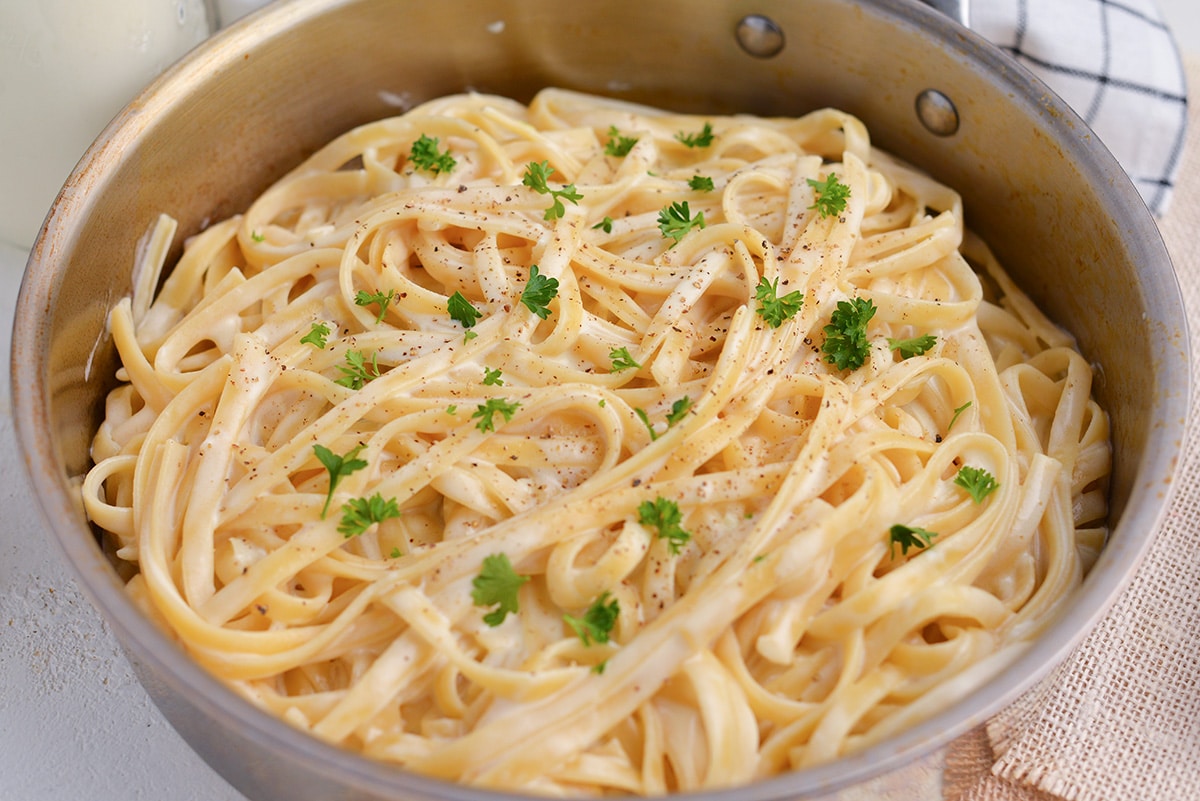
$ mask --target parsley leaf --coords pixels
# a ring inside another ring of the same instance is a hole
[[[557,279],[540,275],[538,265],[534,264],[530,266],[529,277],[520,297],[520,302],[540,318],[544,320],[550,315],[548,304],[557,294],[559,283]]]
[[[503,372],[498,368],[494,369],[484,366],[484,373],[483,384],[488,385],[503,386],[504,382],[501,376]]]
[[[310,331],[300,339],[300,342],[312,345],[319,349],[324,349],[327,344],[327,338],[331,331],[330,327],[326,324],[322,322],[314,322],[311,326]]]
[[[689,396],[685,396],[673,402],[671,410],[666,416],[668,430],[686,417],[687,412],[692,408],[692,402]],[[652,424],[646,411],[640,407],[632,409],[648,430],[652,441],[657,440],[659,435]]]
[[[678,243],[692,228],[697,227],[701,229],[705,227],[704,215],[702,211],[693,219],[687,201],[673,203],[659,211],[658,224],[663,236],[674,240],[671,247]]]
[[[561,199],[569,200],[572,204],[576,204],[583,196],[575,190],[574,184],[568,184],[564,191],[554,191],[552,195],[555,199],[551,207],[547,209],[544,215],[544,219],[549,220],[561,218],[565,213],[565,207],[561,201]]]
[[[612,363],[612,372],[618,372],[627,369],[640,369],[641,365],[633,359],[627,347],[622,346],[618,348],[614,348],[610,350],[609,356]]]
[[[448,149],[444,152],[439,152],[438,147],[439,140],[423,134],[412,145],[409,158],[416,167],[435,173],[448,172],[456,166],[456,161],[450,154]]]
[[[383,292],[369,293],[364,290],[359,290],[355,297],[355,304],[359,306],[365,306],[375,303],[379,305],[379,311],[376,318],[376,323],[380,323],[384,316],[389,305],[395,294],[395,289],[387,291],[386,296]]]
[[[470,418],[480,421],[475,426],[482,432],[495,431],[493,417],[498,412],[502,414],[505,420],[509,422],[519,406],[520,402],[510,402],[504,399],[492,398],[479,405]]]
[[[530,162],[523,176],[522,183],[526,186],[541,194],[549,194],[553,201],[551,206],[544,214],[544,219],[551,220],[561,218],[565,213],[564,199],[576,204],[583,197],[576,189],[573,183],[565,185],[561,190],[551,189],[548,184],[548,178],[555,170],[550,166],[548,161],[544,160],[540,163]]]
[[[604,233],[611,234],[612,230],[613,221],[611,217],[606,215],[602,221],[592,226],[593,229],[603,230]]]
[[[962,488],[970,495],[976,504],[982,503],[985,498],[999,487],[995,478],[986,469],[963,466],[956,476],[953,483]]]
[[[519,611],[518,594],[520,587],[529,581],[529,577],[517,574],[506,554],[498,553],[484,558],[480,572],[472,581],[472,599],[476,606],[498,606],[494,610],[483,617],[484,622],[491,627],[499,626],[510,612],[515,613]]]
[[[342,506],[342,517],[337,530],[347,538],[362,534],[374,523],[379,523],[391,518],[399,517],[401,513],[394,497],[385,501],[378,492],[368,498],[358,498],[352,499]]]
[[[700,132],[693,134],[682,132],[678,132],[675,136],[676,139],[689,148],[705,147],[711,146],[714,138],[713,131],[711,124],[706,122]]]
[[[870,300],[856,297],[849,301],[839,301],[837,308],[832,314],[830,324],[825,326],[826,340],[822,347],[827,362],[834,365],[839,369],[856,369],[864,364],[870,349],[866,334],[867,324],[876,312],[876,308]]]
[[[564,615],[564,619],[587,647],[594,643],[608,643],[611,632],[619,616],[619,602],[615,599],[610,600],[610,593],[606,590],[592,603],[580,619],[569,615]]]
[[[367,467],[368,463],[364,460],[356,458],[358,453],[365,447],[361,444],[352,449],[343,456],[338,456],[326,447],[316,443],[313,447],[315,455],[324,466],[329,474],[329,485],[326,499],[321,514],[321,519],[324,519],[336,487],[341,479],[360,469]]]
[[[668,549],[672,555],[677,555],[690,539],[692,535],[681,527],[682,515],[676,502],[659,496],[653,501],[643,501],[638,508],[638,520],[640,524],[656,528],[658,538],[668,540]]]
[[[604,152],[608,155],[619,157],[623,157],[627,155],[639,139],[635,137],[622,136],[616,126],[614,125],[608,129],[609,140],[605,143]]]
[[[962,405],[954,409],[952,417],[947,426],[947,434],[954,425],[961,414],[973,405],[971,401],[967,401]]]
[[[814,188],[816,195],[814,203],[807,208],[817,209],[819,215],[823,218],[839,214],[845,210],[850,193],[850,187],[839,182],[837,176],[831,173],[822,181],[807,179],[808,185]]]
[[[361,389],[366,383],[380,375],[377,361],[378,353],[372,353],[369,368],[366,362],[366,355],[361,351],[348,351],[345,355],[347,366],[337,366],[343,374],[342,378],[335,379],[335,383],[354,390]]]
[[[645,426],[649,432],[650,437],[652,441],[656,440],[658,436],[645,410],[641,408],[634,408],[633,410]]]
[[[760,303],[756,311],[771,328],[779,328],[784,321],[795,316],[802,306],[803,296],[799,290],[793,291],[781,297],[778,296],[778,285],[780,280],[777,276],[772,283],[763,275],[756,288],[756,300]]]
[[[689,396],[685,396],[675,401],[672,405],[672,409],[667,415],[668,428],[683,420],[692,406],[692,402]]]
[[[447,311],[450,317],[461,324],[465,328],[472,328],[482,315],[460,291],[456,291],[447,300]]]
[[[912,527],[900,524],[891,526],[890,533],[891,550],[894,558],[895,545],[900,545],[903,556],[907,554],[910,547],[921,549],[928,547],[938,534],[919,527]]]
[[[899,339],[888,338],[889,349],[898,351],[902,359],[906,359],[923,354],[936,345],[937,337],[932,334],[926,334],[915,338]]]
[[[715,187],[712,177],[696,175],[689,179],[688,184],[689,188],[696,191],[713,191]]]
[[[257,231],[251,232],[251,239],[256,243],[262,243],[265,239],[265,235],[264,235]]]

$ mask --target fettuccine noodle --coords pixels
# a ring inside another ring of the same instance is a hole
[[[661,793],[729,786],[825,762],[874,744],[973,691],[1045,627],[1103,545],[1110,452],[1107,416],[1091,398],[1092,368],[964,227],[959,195],[874,148],[861,121],[832,109],[793,119],[681,115],[559,90],[544,90],[528,105],[474,93],[440,99],[340,136],[269,189],[246,212],[195,235],[161,283],[175,223],[164,216],[145,244],[132,295],[113,308],[109,326],[122,362],[83,487],[86,510],[133,572],[129,593],[203,665],[252,702],[322,739],[433,777],[530,793]],[[831,354],[835,310],[870,302],[863,364],[839,369]],[[507,567],[508,603],[483,592],[491,569]],[[976,498],[961,484],[964,467],[991,480],[991,492]],[[454,163],[424,167],[412,150],[422,139]],[[831,175],[849,191],[843,208],[821,208]],[[685,200],[692,225],[674,237],[664,225]],[[767,288],[792,305],[772,320]],[[529,177],[537,164],[552,170],[542,192]],[[908,352],[897,343],[923,338],[924,352]]]

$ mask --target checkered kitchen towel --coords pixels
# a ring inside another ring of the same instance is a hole
[[[1010,54],[1044,81],[1087,122],[1125,169],[1153,213],[1161,217],[1169,205],[1179,169],[1187,118],[1185,77],[1175,42],[1152,0],[970,0],[970,27]]]

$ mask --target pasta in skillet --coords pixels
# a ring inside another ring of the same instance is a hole
[[[964,226],[959,195],[874,148],[861,121],[831,109],[792,119],[683,115],[560,90],[544,90],[528,104],[474,94],[446,97],[343,134],[271,187],[246,212],[195,235],[159,286],[175,223],[163,216],[145,245],[132,294],[113,308],[109,326],[122,362],[82,489],[87,512],[134,571],[128,590],[201,664],[255,704],[320,738],[426,775],[519,792],[651,794],[732,786],[861,750],[971,692],[1045,626],[1104,543],[1110,448],[1107,416],[1091,398],[1092,370],[1068,336],[1045,318]]]

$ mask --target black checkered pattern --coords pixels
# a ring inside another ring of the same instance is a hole
[[[1186,130],[1187,89],[1179,53],[1170,32],[1152,0],[973,0],[970,7],[971,27],[1035,73],[1087,122],[1125,169],[1153,213],[1160,216],[1167,210],[1177,178]]]

